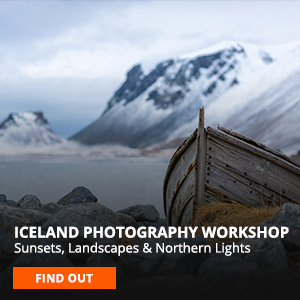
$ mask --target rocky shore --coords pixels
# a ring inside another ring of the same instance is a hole
[[[73,243],[78,245],[98,243],[105,245],[116,245],[125,244],[136,245],[162,243],[173,245],[184,243],[192,245],[208,245],[208,241],[199,236],[195,238],[180,239],[176,238],[168,239],[134,239],[127,241],[117,238],[104,238],[100,240],[92,238],[84,239],[82,233],[83,226],[132,226],[136,228],[143,226],[167,227],[166,219],[160,218],[158,211],[153,205],[137,205],[115,212],[99,203],[96,197],[86,187],[78,187],[56,202],[44,204],[34,195],[26,195],[18,201],[8,200],[5,195],[0,195],[0,274],[1,292],[8,293],[12,290],[12,267],[32,267],[79,266],[100,267],[105,266],[117,268],[117,292],[148,294],[155,292],[178,295],[182,293],[206,293],[230,292],[233,287],[237,291],[250,293],[257,289],[268,289],[268,293],[273,292],[277,295],[283,291],[287,292],[296,287],[300,279],[300,206],[290,203],[284,204],[275,216],[261,224],[261,226],[289,226],[290,233],[283,239],[254,239],[244,240],[240,242],[251,246],[251,252],[247,254],[241,253],[235,253],[230,256],[217,253],[157,253],[147,254],[142,252],[136,253],[124,253],[119,256],[115,254],[95,253],[76,254],[67,252],[67,243]],[[44,231],[50,226],[77,226],[80,233],[74,240],[62,239],[22,239],[22,244],[26,246],[33,245],[60,244],[66,250],[64,255],[52,253],[27,253],[19,254],[15,253],[15,243],[19,241],[14,236],[15,226],[41,226]]]

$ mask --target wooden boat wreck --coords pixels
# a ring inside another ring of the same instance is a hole
[[[236,202],[250,206],[257,206],[288,202],[300,203],[300,165],[285,155],[254,140],[232,131],[221,127],[215,129],[210,127],[204,128],[204,108],[200,112],[198,129],[177,149],[169,163],[164,182],[164,207],[169,226],[185,226],[192,225],[194,207],[215,202]]]

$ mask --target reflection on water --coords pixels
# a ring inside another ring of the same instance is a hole
[[[102,203],[108,207],[115,211],[136,204],[152,204],[156,206],[162,217],[164,217],[163,206],[163,181],[168,162],[168,159],[156,158],[113,158],[109,159],[81,158],[0,158],[0,194],[6,194],[8,199],[18,201],[24,194],[34,194],[40,199],[42,203],[52,202],[56,202],[75,187],[81,185],[87,187],[98,198],[98,202]]]

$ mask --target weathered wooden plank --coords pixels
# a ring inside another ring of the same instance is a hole
[[[204,204],[205,202],[205,189],[206,167],[206,131],[204,125],[204,108],[200,108],[199,121],[197,140],[197,145],[196,164],[195,173],[196,171],[195,193],[194,201],[194,205],[199,206]]]
[[[214,189],[210,186],[207,184],[206,183],[205,192],[205,203],[208,204],[216,203],[220,202],[220,199],[222,199],[223,194],[218,191],[219,190]]]
[[[193,217],[191,219],[191,216],[193,216],[193,210],[194,207],[193,202],[194,196],[187,201],[186,205],[182,210],[181,214],[179,217],[178,221],[178,225],[176,226],[192,226],[193,224]]]
[[[222,178],[227,177],[231,182],[233,179],[233,183],[232,192],[238,195],[238,189],[234,185],[240,185],[240,188],[245,191],[244,195],[249,199],[249,204],[257,202],[258,203],[268,204],[273,203],[281,203],[290,201],[295,202],[289,197],[289,193],[285,194],[281,193],[281,189],[277,189],[278,185],[275,185],[275,189],[272,189],[272,184],[265,185],[264,181],[263,174],[257,174],[256,180],[254,180],[248,176],[245,176],[243,173],[236,170],[229,166],[229,164],[227,168],[222,165],[220,165],[216,162],[211,161],[212,171],[216,168],[222,173]],[[259,200],[252,199],[255,195],[259,195]],[[214,176],[210,176],[210,180],[211,178]],[[239,196],[241,197],[241,193]]]
[[[278,192],[278,188],[280,187],[280,182],[287,189],[290,191],[294,190],[294,196],[297,197],[300,189],[300,183],[297,176],[293,173],[281,168],[277,165],[267,160],[254,156],[249,156],[248,152],[238,148],[233,147],[228,149],[222,141],[214,140],[214,145],[210,151],[211,157],[215,157],[216,162],[233,171],[243,176],[251,182],[254,182]],[[218,155],[222,152],[226,157],[226,161],[219,156],[214,156],[213,151]],[[285,192],[283,189],[283,195]]]
[[[259,156],[270,161],[275,163],[284,169],[286,169],[294,173],[298,176],[300,175],[300,166],[295,163],[296,162],[291,163],[271,153],[260,148],[254,146],[242,140],[236,138],[219,130],[214,129],[210,127],[207,128],[207,133],[213,137],[217,137],[227,143],[246,150],[250,153],[254,153],[254,156]]]
[[[209,175],[207,177],[207,189],[218,191],[215,197],[221,201],[225,202],[231,200],[242,204],[249,205],[261,206],[272,203],[272,204],[286,202],[289,200],[287,198],[277,193],[272,191],[268,188],[254,182],[250,182],[243,176],[232,171],[222,166],[217,165],[216,163],[212,162],[210,165]]]
[[[225,133],[244,141],[249,144],[253,145],[266,151],[273,154],[274,155],[283,159],[294,165],[296,165],[300,167],[299,164],[284,154],[259,142],[254,140],[239,133],[227,129],[223,127],[218,126],[218,129],[221,131],[225,132]]]
[[[164,210],[167,215],[167,189],[169,185],[170,176],[174,173],[174,169],[178,163],[178,162],[185,152],[190,148],[191,144],[195,143],[196,145],[197,132],[197,128],[184,142],[175,152],[172,157],[169,163],[164,180],[163,192],[164,204]]]
[[[176,152],[171,159],[164,182],[164,202],[168,223],[177,226],[186,226],[192,224],[193,204],[201,205],[205,203],[213,203],[219,201],[228,201],[233,200],[248,205],[256,205],[292,201],[300,203],[300,166],[275,150],[255,141],[226,129],[217,130],[209,127],[205,131],[204,124],[204,115],[203,110],[200,114],[198,135],[194,132]]]
[[[196,149],[196,139],[182,155],[173,169],[173,171],[170,175],[168,182],[168,186],[167,184],[165,193],[166,205],[166,209],[165,207],[166,214],[168,214],[170,210],[170,208],[172,204],[172,200],[174,196],[174,195],[179,192],[177,191],[180,187],[188,174],[192,171],[195,165]]]
[[[168,212],[170,224],[177,224],[179,217],[182,212],[182,211],[188,200],[189,199],[194,196],[195,174],[195,172],[190,172],[185,179],[172,200],[170,202],[172,203]],[[192,215],[191,218],[192,220]]]
[[[222,140],[216,137],[211,138],[210,133],[208,136],[208,147],[207,164],[212,161],[238,175],[243,177],[251,184],[258,185],[265,190],[267,189],[275,195],[276,194],[295,202],[300,201],[299,197],[300,193],[300,185],[299,176],[289,170],[282,168],[276,164],[276,161],[270,161],[260,156],[257,156],[247,150],[232,144],[228,144],[226,140]]]

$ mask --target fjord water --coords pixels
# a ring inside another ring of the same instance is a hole
[[[161,217],[164,217],[163,205],[163,181],[168,162],[167,158],[96,158],[85,157],[75,158],[55,158],[51,157],[47,158],[0,158],[0,194],[6,194],[7,199],[19,201],[25,194],[34,194],[40,199],[42,203],[56,202],[63,196],[68,193],[77,186],[86,186],[98,198],[98,202],[103,204],[114,211],[122,209],[131,205],[140,204],[153,204],[159,211]]]

